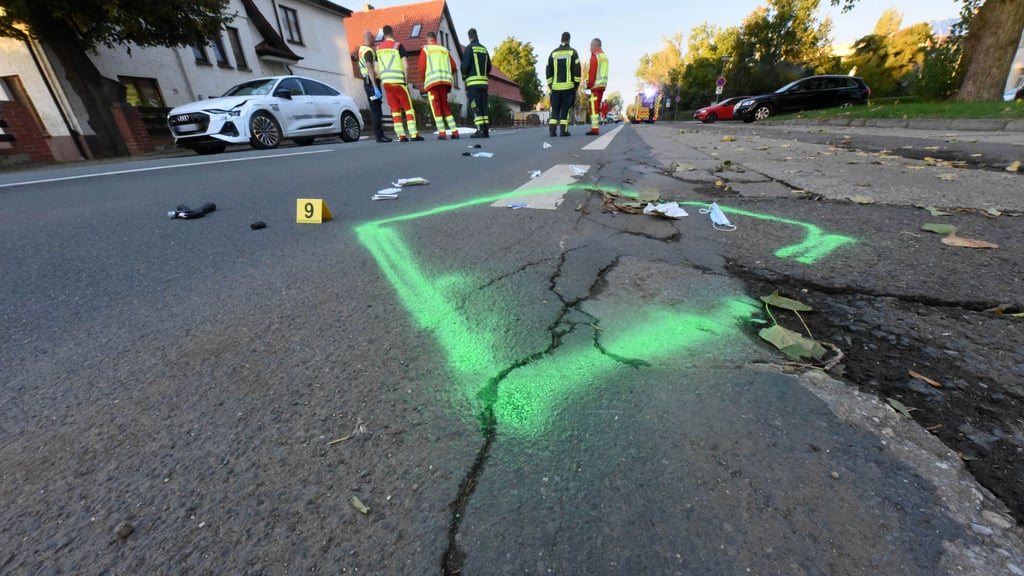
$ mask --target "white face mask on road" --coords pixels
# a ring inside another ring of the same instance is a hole
[[[717,204],[717,202],[713,202],[708,208],[701,209],[698,211],[702,214],[708,214],[713,223],[714,229],[721,231],[736,231],[736,226],[731,223]]]

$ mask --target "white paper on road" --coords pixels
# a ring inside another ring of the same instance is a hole
[[[406,178],[400,179],[392,183],[392,186],[398,188],[421,185],[427,185],[431,182],[425,178],[419,177],[414,177],[412,178]]]
[[[565,194],[576,181],[574,168],[581,170],[585,173],[590,169],[590,165],[556,165],[544,172],[538,177],[532,179],[515,191],[525,193],[521,196],[518,195],[501,199],[491,205],[495,207],[507,208],[510,204],[527,204],[529,209],[543,209],[554,210],[562,203]],[[529,194],[530,190],[546,190],[542,193],[533,195]]]
[[[589,166],[585,168],[578,166],[572,166],[573,176],[576,177],[580,177],[584,176],[589,168]]]
[[[651,215],[658,215],[674,219],[680,219],[689,216],[687,212],[675,202],[668,202],[656,206],[649,202],[644,209],[644,214]]]
[[[543,143],[543,148],[546,149],[548,149],[552,147],[552,146],[550,143],[546,142]]]

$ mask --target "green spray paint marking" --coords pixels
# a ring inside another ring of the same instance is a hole
[[[512,198],[553,193],[574,189],[593,191],[592,187],[564,186],[499,194],[362,224],[355,229],[358,239],[368,250],[419,327],[433,334],[446,355],[447,363],[461,391],[460,403],[470,404],[483,424],[499,424],[504,433],[528,435],[541,434],[562,405],[580,391],[598,384],[623,366],[616,358],[656,361],[734,335],[736,325],[757,313],[759,307],[747,298],[729,298],[705,314],[686,314],[668,307],[647,309],[627,330],[605,336],[601,352],[595,344],[576,344],[538,355],[514,369],[502,371],[497,346],[501,345],[500,332],[492,328],[501,325],[501,314],[471,322],[461,312],[453,296],[453,287],[468,285],[469,275],[452,275],[431,279],[401,236],[391,225]],[[812,224],[722,206],[724,212],[803,228],[807,234],[801,242],[776,251],[778,258],[792,258],[804,264],[813,264],[842,246],[856,241],[849,237],[827,234]],[[704,207],[704,203],[688,202],[680,204]]]

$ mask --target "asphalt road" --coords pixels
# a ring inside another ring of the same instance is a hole
[[[542,130],[498,131],[490,139],[381,145],[369,142],[75,166],[0,174],[0,325],[0,536],[0,573],[23,574],[921,574],[1024,574],[1024,548],[1010,508],[976,483],[958,455],[851,378],[847,383],[779,369],[786,359],[755,337],[764,317],[756,297],[773,283],[804,299],[843,294],[918,299],[920,332],[942,331],[955,313],[930,319],[927,306],[1001,301],[1020,293],[1018,220],[959,214],[958,225],[1003,245],[980,262],[925,243],[887,259],[919,199],[937,188],[916,171],[892,187],[895,201],[872,211],[829,196],[828,175],[858,190],[861,176],[835,178],[834,144],[780,132],[753,146],[759,127],[625,126],[604,150],[582,150],[592,139],[548,139]],[[599,193],[567,188],[573,166],[588,168],[577,183],[612,190],[655,190],[688,203],[689,218],[676,222],[606,211]],[[958,299],[954,282],[901,275],[900,286],[882,290],[884,275],[939,263],[958,281],[975,278],[971,296]],[[321,225],[296,224],[296,198],[323,198],[336,218]],[[983,382],[1013,380],[1020,349],[1008,342]],[[714,198],[729,208],[738,232],[717,232],[698,209]],[[403,189],[397,201],[371,201],[372,193],[408,177],[426,177],[430,185]],[[167,210],[215,201],[217,211],[200,220],[168,220]],[[844,338],[873,330],[854,321],[820,326],[854,357]],[[512,193],[530,182],[550,183],[551,194]],[[977,373],[994,358],[981,352],[963,364]],[[494,158],[464,157],[478,141]],[[815,200],[791,195],[801,177]],[[894,347],[894,357],[921,353],[921,346]],[[722,172],[723,153],[746,170]],[[873,300],[847,310],[862,321]],[[878,154],[869,144],[843,152]],[[1000,318],[996,336],[1015,329]],[[982,335],[963,339],[974,350]],[[519,198],[531,207],[508,209]]]

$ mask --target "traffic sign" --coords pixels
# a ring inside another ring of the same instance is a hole
[[[727,82],[726,78],[724,76],[720,76],[716,81],[716,86],[721,88],[725,86]]]
[[[320,224],[324,221],[334,219],[333,215],[330,210],[322,199],[297,199],[297,223],[307,223]]]
[[[719,85],[720,86],[716,86],[715,92],[718,96],[719,95],[723,94],[724,88],[723,86]]]

